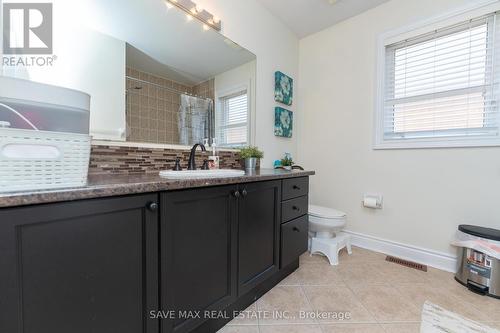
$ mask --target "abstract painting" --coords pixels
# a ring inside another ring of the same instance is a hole
[[[293,101],[293,79],[290,77],[279,71],[275,72],[275,101],[288,105],[292,105]]]
[[[293,112],[279,107],[275,107],[275,121],[274,132],[275,136],[278,136],[290,138],[292,137],[293,129]]]

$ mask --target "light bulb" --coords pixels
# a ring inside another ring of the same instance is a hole
[[[189,14],[186,14],[187,20],[190,21],[194,18]]]
[[[208,31],[209,30],[209,26],[207,24],[203,24],[203,30]]]
[[[173,8],[173,5],[169,2],[165,2],[167,9],[169,9]]]
[[[220,22],[220,18],[216,16],[213,16],[213,21],[216,25],[217,24]]]
[[[196,7],[192,7],[194,8],[191,8],[190,12],[194,15],[198,14],[197,13]]]

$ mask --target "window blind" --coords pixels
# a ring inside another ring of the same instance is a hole
[[[247,144],[248,110],[248,98],[247,91],[245,90],[220,98],[220,108],[217,117],[217,132],[219,145],[228,146],[235,146]]]
[[[499,71],[497,58],[499,51],[497,18],[495,13],[393,44],[385,47],[385,77],[383,119],[383,135],[385,140],[444,137],[463,137],[483,135],[498,135],[498,77]]]

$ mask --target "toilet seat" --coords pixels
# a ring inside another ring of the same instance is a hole
[[[314,205],[309,205],[309,215],[324,219],[341,219],[346,217],[346,213],[343,212],[332,208],[325,207]]]
[[[309,205],[309,213],[308,211],[310,226],[310,230],[315,232],[321,229],[321,230],[325,229],[332,228],[338,229],[344,227],[346,223],[346,213],[332,208],[325,207],[313,205]]]

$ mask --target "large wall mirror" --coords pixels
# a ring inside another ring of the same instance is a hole
[[[55,62],[50,66],[2,66],[2,74],[70,88],[86,92],[91,95],[91,118],[90,131],[95,139],[160,144],[191,145],[208,139],[211,144],[215,140],[219,146],[233,147],[252,143],[252,121],[255,105],[256,56],[218,32],[191,17],[175,6],[167,6],[165,0],[81,0],[75,1],[53,0],[53,33]]]

